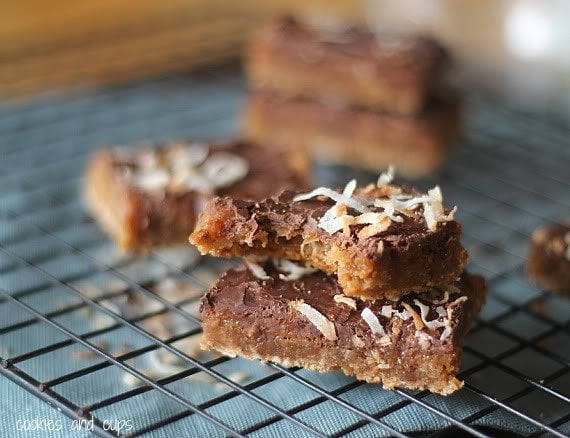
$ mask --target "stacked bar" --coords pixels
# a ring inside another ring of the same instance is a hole
[[[261,142],[292,148],[299,147],[310,152],[318,159],[374,170],[383,169],[393,163],[405,176],[416,177],[431,174],[441,166],[447,154],[448,146],[457,138],[460,123],[458,98],[452,92],[442,90],[443,75],[449,63],[448,53],[433,39],[419,36],[379,35],[357,28],[318,28],[288,17],[277,20],[259,33],[250,46],[246,67],[251,90],[243,127],[247,137]]]
[[[259,200],[285,189],[302,189],[308,187],[308,162],[301,151],[291,154],[273,150],[250,143],[238,141],[227,143],[207,143],[186,141],[180,143],[132,148],[117,147],[101,150],[91,159],[87,170],[85,192],[87,207],[105,231],[109,233],[123,250],[143,252],[155,247],[176,244],[185,244],[194,227],[196,219],[208,199],[216,195],[225,195],[248,199]]]
[[[203,333],[202,347],[209,350],[322,371],[338,370],[366,381],[383,383],[386,388],[426,389],[439,394],[449,394],[463,386],[456,376],[463,338],[485,300],[487,291],[483,278],[463,272],[469,255],[460,243],[461,227],[454,219],[454,211],[445,209],[439,187],[424,193],[390,184],[392,175],[384,173],[376,184],[358,188],[353,180],[340,192],[322,186],[309,193],[284,192],[259,203],[225,197],[211,200],[199,218],[190,240],[202,253],[226,257],[244,257],[245,267],[227,270],[202,300]]]

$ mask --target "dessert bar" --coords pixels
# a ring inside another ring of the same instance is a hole
[[[315,26],[290,17],[283,17],[275,21],[256,35],[249,48],[246,65],[247,72],[252,88],[270,91],[289,97],[306,97],[316,101],[354,104],[358,106],[404,114],[414,114],[422,110],[425,103],[449,62],[449,55],[436,41],[428,37],[387,34],[375,34],[365,29],[342,26]]]
[[[398,387],[425,390],[445,395],[462,388],[462,382],[456,378],[461,348],[466,332],[485,301],[486,287],[482,277],[466,274],[449,286],[429,290],[419,295],[412,293],[397,302],[387,300],[363,301],[347,297],[334,277],[299,266],[287,260],[274,260],[261,265],[252,264],[250,270],[244,267],[229,269],[203,298],[201,309],[203,328],[202,349],[214,350],[226,355],[277,362],[286,366],[298,366],[322,372],[339,370],[358,379],[383,384],[387,390]]]
[[[459,100],[453,96],[433,98],[423,112],[413,117],[408,117],[354,107],[329,105],[305,99],[287,99],[277,95],[264,92],[252,92],[249,97],[243,123],[246,138],[265,144],[278,146],[293,151],[301,149],[321,161],[336,163],[374,171],[385,168],[390,164],[394,164],[402,175],[411,178],[417,178],[434,173],[442,166],[453,143],[457,140],[460,130]]]
[[[217,197],[211,200],[199,218],[190,239],[201,253],[225,257],[261,256],[300,260],[329,274],[335,274],[346,295],[366,299],[388,298],[396,299],[405,294],[452,282],[463,272],[468,256],[460,241],[461,225],[453,219],[455,210],[444,209],[441,191],[437,186],[426,194],[411,189],[389,184],[394,174],[390,171],[381,175],[377,183],[358,188],[354,179],[340,192],[322,186],[309,193],[286,191],[276,196],[257,202],[236,199],[229,197]]]
[[[196,142],[186,142],[158,147],[151,146],[134,149],[128,148],[118,148],[101,150],[92,158],[88,166],[85,189],[86,204],[92,214],[106,231],[112,235],[122,249],[144,251],[156,246],[185,243],[193,229],[198,214],[208,199],[215,195],[226,195],[248,199],[262,199],[283,189],[296,189],[307,186],[308,164],[301,152],[288,154],[243,142],[210,145]]]
[[[547,290],[570,294],[570,223],[562,224],[546,225],[539,228],[532,234],[531,247],[527,267],[530,278]]]

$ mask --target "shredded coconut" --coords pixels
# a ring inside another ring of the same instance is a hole
[[[362,317],[369,326],[373,333],[382,337],[387,335],[378,318],[370,309],[366,307],[361,313]]]
[[[244,178],[249,173],[249,166],[246,160],[236,155],[227,153],[214,153],[205,161],[201,167],[203,173],[215,188],[222,187],[227,187]]]
[[[395,309],[390,305],[384,305],[386,306],[382,306],[381,313],[381,315],[387,318],[392,318],[390,317],[395,316],[403,320],[407,320],[408,319],[412,316],[409,311],[405,309],[401,311],[399,311]]]
[[[150,169],[143,171],[137,172],[132,179],[132,184],[136,187],[146,191],[151,191],[162,190],[168,186],[170,179],[170,177],[167,171],[162,169]]]
[[[194,142],[189,144],[179,144],[168,151],[168,157],[174,168],[175,167],[195,167],[201,165],[208,158],[209,152],[209,148],[207,144],[203,143]]]
[[[241,157],[227,152],[217,152],[210,154],[208,145],[200,143],[170,145],[165,151],[164,158],[160,157],[154,149],[133,154],[137,167],[133,172],[128,172],[127,176],[135,187],[148,191],[162,190],[167,189],[174,192],[182,192],[192,190],[200,191],[206,193],[212,193],[216,188],[227,187],[244,178],[249,173],[249,163]],[[123,156],[119,151],[118,156],[121,160]]]
[[[402,303],[402,306],[408,311],[410,315],[413,319],[415,326],[418,331],[422,330],[424,327],[423,321],[420,315],[407,303]]]
[[[356,179],[353,179],[347,183],[344,189],[342,194],[347,197],[352,197],[357,186],[357,182]]]
[[[391,221],[389,217],[385,216],[380,222],[374,223],[365,227],[358,232],[359,239],[364,239],[372,237],[385,231],[390,227]]]
[[[340,217],[346,215],[347,215],[347,209],[346,204],[342,203],[338,203],[333,207],[334,209],[335,217]]]
[[[382,306],[380,314],[385,317],[387,318],[391,318],[393,310],[391,305],[386,305]]]
[[[452,325],[451,325],[454,308],[459,304],[468,300],[467,296],[463,296],[458,298],[447,306],[447,319],[443,320],[447,323],[446,324],[445,328],[440,337],[440,341],[444,341],[452,334]]]
[[[414,299],[414,303],[419,307],[422,321],[427,328],[435,330],[435,329],[446,326],[446,323],[437,319],[431,320],[427,320],[430,308],[426,305],[417,299]]]
[[[158,351],[154,350],[148,354],[148,360],[151,367],[155,372],[164,377],[182,372],[186,370],[186,368],[169,363],[163,358],[161,358]]]
[[[449,304],[447,308],[447,316],[449,320],[451,320],[453,312],[456,306],[468,300],[468,296],[461,296]]]
[[[395,215],[396,211],[394,200],[389,198],[390,199],[376,199],[374,202],[374,206],[378,208],[382,208],[384,215],[388,217],[391,220],[395,222],[399,222],[399,223],[403,222],[403,218]]]
[[[273,263],[276,268],[285,274],[279,274],[279,279],[286,281],[293,281],[298,280],[304,276],[311,274],[317,271],[318,269],[301,266],[287,259],[273,259]]]
[[[341,223],[343,231],[343,235],[350,236],[351,233],[350,226],[354,224],[354,217],[348,215],[344,215],[346,216],[341,217]]]
[[[402,192],[399,187],[389,185],[394,176],[394,169],[390,166],[387,172],[381,174],[377,182],[376,189],[372,184],[361,191],[359,196],[354,195],[357,185],[354,179],[349,182],[341,193],[326,187],[319,187],[308,193],[300,194],[292,198],[295,202],[307,200],[315,197],[324,196],[329,198],[336,203],[326,211],[319,221],[318,226],[331,235],[342,230],[348,237],[351,233],[350,226],[366,224],[359,234],[360,239],[372,237],[385,230],[390,226],[390,222],[403,223],[404,216],[413,217],[419,215],[415,211],[418,207],[423,206],[422,214],[429,230],[434,232],[438,223],[453,220],[457,208],[455,207],[446,215],[444,211],[441,189],[437,186],[428,191],[428,195],[414,196]],[[355,216],[347,213],[347,207],[357,211],[361,215]],[[381,191],[381,197],[375,198],[371,196],[374,192],[378,196],[377,188],[386,189]],[[371,208],[382,209],[379,211],[371,211]],[[370,196],[361,196],[365,194]]]
[[[395,174],[395,170],[394,166],[390,165],[387,170],[386,172],[381,173],[377,181],[377,186],[379,187],[383,187],[389,184],[393,181]]]
[[[337,208],[338,205],[346,205],[344,204],[336,204],[328,210],[324,214],[319,221],[318,227],[324,229],[328,233],[332,235],[338,231],[343,229],[344,224],[342,219],[343,215],[338,214],[340,209]]]
[[[454,220],[454,215],[458,207],[454,207],[448,214],[444,214],[442,193],[438,185],[433,188],[428,191],[429,200],[423,203],[424,211],[424,217],[428,229],[432,231],[436,229],[438,223]]]
[[[270,280],[272,277],[269,276],[266,272],[262,266],[252,261],[245,258],[243,260],[246,265],[252,274],[257,278],[261,280]]]
[[[355,217],[355,224],[375,224],[381,221],[387,217],[384,213],[368,212]]]
[[[334,341],[337,339],[336,330],[333,322],[329,321],[326,317],[314,308],[300,300],[295,301],[291,301],[289,305],[308,319],[323,335],[327,340]]]
[[[346,186],[342,194],[339,193],[327,187],[319,187],[308,193],[296,195],[292,200],[296,202],[303,201],[319,196],[325,196],[338,203],[344,203],[348,207],[352,208],[357,211],[364,213],[368,211],[368,208],[363,204],[352,197],[351,188],[356,185],[356,181],[352,180]],[[344,193],[351,193],[349,197]]]
[[[356,309],[357,305],[355,300],[342,294],[338,294],[333,297],[333,298],[335,302],[345,304],[354,309]]]
[[[427,319],[429,312],[429,306],[414,298],[414,303],[419,307],[421,315],[421,320],[426,327],[433,330],[443,327],[444,329],[440,336],[440,341],[444,341],[452,334],[452,327],[451,322],[454,308],[461,303],[467,301],[466,295],[458,298],[454,301],[448,304],[446,311],[441,305],[436,308],[436,313],[438,314],[438,318],[428,321]]]

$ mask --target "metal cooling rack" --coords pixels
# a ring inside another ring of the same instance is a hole
[[[117,436],[104,426],[111,419],[132,419],[133,428],[123,435],[134,436],[423,436],[458,436],[459,432],[477,436],[495,436],[501,429],[532,436],[565,436],[570,433],[570,300],[543,292],[528,283],[523,269],[529,235],[538,224],[568,217],[570,212],[569,127],[563,120],[527,113],[478,96],[468,98],[466,137],[438,179],[420,182],[424,187],[439,182],[449,203],[460,205],[459,220],[464,224],[464,241],[473,256],[471,270],[486,274],[491,290],[489,300],[465,345],[461,374],[466,389],[444,398],[424,392],[388,391],[336,374],[318,374],[294,368],[215,356],[204,357],[194,349],[179,346],[201,334],[197,306],[200,295],[224,266],[223,262],[199,257],[189,248],[155,252],[142,259],[119,254],[83,210],[80,198],[81,174],[89,153],[98,145],[226,136],[236,132],[236,115],[244,93],[242,79],[233,67],[63,96],[46,96],[25,104],[0,107],[0,374],[0,386],[10,379],[46,403],[43,415],[59,410],[72,419],[94,419],[94,432],[101,436]],[[346,169],[316,166],[316,183],[341,184],[350,176],[372,178]],[[173,297],[154,293],[157,282],[168,276],[187,285],[187,295]],[[157,376],[151,359],[156,352],[171,356],[178,365]],[[175,321],[177,331],[151,330],[169,323],[163,317]]]

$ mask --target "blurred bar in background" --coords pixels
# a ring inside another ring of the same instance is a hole
[[[335,0],[284,0],[235,2],[228,0],[103,0],[95,2],[22,0],[7,2],[0,17],[0,98],[19,97],[55,89],[113,83],[158,76],[171,72],[184,72],[201,65],[237,60],[245,40],[259,24],[280,12],[293,12],[329,18],[364,22],[373,29],[389,29],[421,31],[437,36],[454,51],[463,66],[460,76],[465,84],[484,88],[529,107],[570,114],[570,3],[566,0],[483,0],[475,1],[427,0],[420,2],[409,0],[365,0],[358,2]]]

